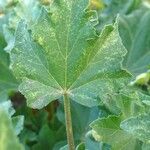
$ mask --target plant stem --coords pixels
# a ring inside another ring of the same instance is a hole
[[[70,101],[68,97],[67,93],[64,93],[64,108],[65,114],[66,126],[67,138],[69,150],[75,150],[74,141],[73,134],[72,125],[71,112],[70,105]]]

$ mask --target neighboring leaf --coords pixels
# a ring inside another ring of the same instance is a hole
[[[128,51],[127,55],[124,61],[124,67],[126,68],[135,75],[138,75],[142,73],[147,71],[150,64],[150,38],[149,34],[150,30],[149,25],[150,27],[150,11],[145,8],[136,11],[130,15],[120,17],[119,29],[121,38],[122,38],[124,44]]]
[[[23,144],[26,150],[27,148],[27,150],[31,149],[31,146],[30,148],[29,143],[36,143],[37,141],[37,137],[38,135],[34,132],[31,130],[24,128],[20,135],[19,135],[21,143],[23,143]]]
[[[31,109],[26,106],[26,104],[25,104],[18,108],[17,109],[15,114],[21,116],[19,115],[24,115],[25,120],[24,121],[24,127],[19,136],[21,141],[24,145],[27,150],[29,149],[27,148],[34,150],[49,149],[53,149],[56,143],[57,143],[64,140],[65,141],[66,139],[66,132],[64,124],[63,124],[57,119],[55,109],[56,109],[58,104],[57,100],[49,105],[44,109],[40,110],[41,111]],[[58,150],[61,146],[58,148],[55,149]],[[67,143],[65,142],[66,143],[62,144],[64,145]],[[20,128],[19,126],[18,130]]]
[[[67,141],[61,141],[57,143],[56,143],[54,147],[53,146],[53,150],[59,150],[64,147],[65,144],[66,146]]]
[[[27,20],[29,24],[32,22],[34,22],[37,16],[38,14],[39,16],[40,8],[41,6],[39,4],[37,0],[20,0],[16,3],[18,4],[9,12],[11,13],[9,17],[9,24],[8,24],[10,28],[15,29],[16,29],[17,26],[20,19],[23,18]]]
[[[11,101],[7,101],[9,100],[2,102],[0,102],[0,110],[4,109],[3,110],[9,115],[10,118],[15,112],[15,111],[13,107],[12,108],[12,104]]]
[[[86,134],[85,143],[86,150],[110,150],[111,147],[109,145],[102,142],[99,142],[95,140],[91,134],[92,134],[91,131]]]
[[[88,106],[93,106],[98,105],[97,97],[100,95],[103,96],[110,91],[116,81],[121,82],[122,79],[130,77],[130,76],[126,71],[122,69],[121,64],[123,57],[126,53],[126,51],[122,43],[118,32],[117,23],[113,26],[106,26],[101,35],[97,36],[91,22],[94,17],[90,17],[92,12],[85,11],[89,1],[87,0],[64,0],[60,1],[55,1],[51,7],[54,12],[51,15],[43,9],[37,23],[33,26],[31,36],[24,21],[20,22],[16,32],[16,37],[14,49],[11,52],[11,66],[16,76],[23,79],[23,83],[19,86],[19,90],[25,95],[29,107],[40,109],[52,101],[61,98],[65,92],[68,94],[69,98],[81,104]]]
[[[85,144],[83,143],[79,143],[81,144],[77,145],[76,150],[85,150]]]
[[[38,141],[37,144],[33,145],[32,148],[34,150],[38,150],[49,149],[53,149],[53,148],[57,141],[58,143],[59,141],[64,139],[65,141],[65,137],[66,135],[64,133],[64,129],[63,127],[61,131],[60,128],[56,130],[55,130],[51,128],[46,124],[45,125],[44,124],[40,130],[38,137]]]
[[[19,135],[22,130],[23,130],[24,120],[24,116],[17,116],[12,118],[12,122],[14,129],[16,133],[16,135]]]
[[[39,5],[39,2],[35,0],[20,0],[16,2],[16,5],[11,5],[13,6],[8,9],[5,5],[6,9],[5,7],[6,10],[4,18],[6,18],[8,20],[6,24],[3,24],[3,32],[5,39],[7,43],[7,47],[6,45],[5,50],[6,52],[10,52],[12,49],[14,45],[15,38],[14,33],[15,35],[15,30],[17,26],[20,19],[22,18],[26,19],[29,24],[31,24],[31,22],[34,22],[36,18],[39,14],[40,13],[40,9],[41,5]],[[9,2],[6,3],[6,4],[8,3],[9,6]]]
[[[150,146],[150,143],[144,143],[142,146],[142,150],[149,150]]]
[[[66,145],[61,148],[59,149],[62,150],[68,150],[68,145]]]
[[[4,51],[4,48],[6,45],[2,32],[2,25],[6,22],[5,20],[5,16],[1,17],[3,18],[0,17],[0,100],[4,100],[3,101],[8,99],[8,96],[9,92],[14,91],[17,89],[18,84],[15,78],[12,73],[9,69],[9,58],[8,53],[7,55]]]
[[[119,115],[122,114],[122,117],[125,119],[131,116],[137,115],[145,112],[145,107],[144,107],[140,97],[137,91],[130,86],[128,85],[125,86],[119,89],[118,90],[113,92],[113,90],[102,99],[101,104],[100,111],[102,110],[104,112],[108,112],[106,113],[108,114],[101,117],[105,117],[111,114],[115,115]],[[120,86],[115,86],[118,87],[122,87]],[[103,110],[104,108],[104,111]]]
[[[150,140],[150,114],[142,114],[144,115],[140,115],[136,117],[132,117],[127,119],[122,122],[121,123],[121,128],[130,134],[134,135],[136,137],[141,140],[145,142],[149,142]]]
[[[118,14],[123,15],[123,14],[126,15],[131,13],[141,5],[142,0],[101,0],[103,1],[103,5],[106,6],[102,9],[100,9],[98,13],[99,17],[99,23],[97,27],[100,32],[106,24],[111,24],[113,23],[115,19]]]
[[[14,36],[14,31],[15,33],[14,29],[9,28],[7,25],[4,25],[3,27],[3,31],[6,42],[7,40],[7,45],[4,50],[7,52],[10,52],[11,50],[14,46],[15,37]]]
[[[38,143],[33,146],[32,148],[33,150],[52,149],[57,137],[56,138],[55,131],[51,130],[48,126],[49,125],[44,125],[41,129],[38,136]]]
[[[0,111],[0,119],[1,117],[0,124],[0,149],[3,150],[9,150],[13,148],[15,150],[23,150],[23,146],[19,143],[19,141],[16,136],[12,126],[12,124],[9,118],[9,117],[5,111],[1,110]]]
[[[138,88],[136,92],[135,89],[131,89],[131,87],[128,87],[128,89],[122,89],[118,95],[116,95],[116,106],[121,109],[120,110],[121,115],[120,117],[110,116],[106,118],[101,118],[95,121],[91,124],[91,126],[93,130],[93,135],[98,141],[102,141],[111,145],[114,150],[118,149],[129,149],[131,146],[131,149],[135,150],[138,149],[138,145],[140,144],[136,139],[142,140],[136,135],[131,132],[126,132],[126,131],[134,129],[132,127],[126,126],[125,131],[122,129],[124,129],[121,124],[121,129],[120,126],[121,122],[125,119],[125,123],[131,116],[135,116],[135,118],[140,116],[140,114],[146,112],[146,109],[141,101],[148,97],[147,96],[141,95],[139,91],[138,93]],[[137,124],[139,123],[135,122],[135,129],[136,127],[138,128]],[[138,133],[142,136],[139,131],[135,131],[138,135]],[[139,149],[141,149],[140,147],[139,145]],[[145,125],[148,123],[144,122],[146,123]],[[146,127],[144,128],[145,130],[146,128]],[[149,125],[146,126],[148,127]]]
[[[138,92],[138,96],[139,96],[142,102],[148,106],[150,106],[150,95],[149,94],[141,93],[143,92]]]
[[[1,60],[0,58],[0,99],[3,100],[7,100],[8,98],[8,96],[9,92],[14,91],[18,90],[17,89],[18,84],[15,78],[10,70],[9,71],[8,65],[5,64],[4,60]]]
[[[15,109],[14,109],[10,100],[6,100],[8,101],[0,102],[0,110],[2,110],[6,112],[9,117],[12,123],[12,125],[17,136],[18,135],[19,135],[21,131],[23,128],[24,121],[24,117],[22,116],[17,116],[11,117],[14,115],[15,111]]]
[[[142,100],[138,93],[138,91],[134,91],[136,90],[129,88],[131,87],[126,87],[129,89],[125,90],[125,89],[121,91],[119,95],[116,100],[117,101],[117,105],[120,109],[122,114],[122,118],[125,119],[129,117],[134,116],[140,115],[140,114],[145,112],[145,108],[142,102]]]
[[[91,125],[93,131],[93,135],[96,140],[98,141],[102,141],[111,145],[112,149],[113,150],[130,150],[128,149],[136,150],[140,149],[139,145],[138,145],[136,140],[132,134],[129,134],[121,129],[120,126],[121,121],[121,117],[114,116],[110,116],[107,118],[101,118],[93,122]]]

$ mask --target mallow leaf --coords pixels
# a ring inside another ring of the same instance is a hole
[[[7,45],[4,50],[7,52],[10,52],[14,45],[15,37],[14,37],[16,26],[17,28],[18,23],[22,17],[23,18],[27,20],[26,21],[30,24],[30,23],[35,21],[36,17],[38,16],[40,12],[40,8],[41,6],[37,0],[26,0],[24,1],[16,1],[16,5],[12,5],[12,7],[7,8],[10,2],[6,2],[6,6],[4,6],[6,12],[5,13],[4,17],[7,22],[5,21],[6,22],[2,24],[3,30],[3,35],[5,38],[6,43],[7,41]]]
[[[68,145],[66,145],[62,147],[61,146],[60,150],[68,150]]]
[[[18,88],[17,87],[18,84],[15,78],[12,73],[9,69],[8,65],[7,64],[6,65],[4,61],[0,59],[0,99],[3,100],[7,100],[8,98],[8,96],[9,92],[14,91]]]
[[[150,95],[140,92],[138,92],[139,97],[140,97],[142,102],[149,108],[150,106]],[[148,110],[149,110],[149,109],[148,108]]]
[[[8,101],[0,102],[0,110],[4,109],[3,110],[9,115],[10,118],[13,114],[14,116],[15,111],[13,107],[12,108],[12,104],[11,101],[7,100]]]
[[[24,122],[24,116],[19,115],[21,116],[13,116],[15,112],[15,109],[14,109],[10,100],[6,100],[8,101],[0,102],[0,110],[6,111],[4,112],[7,114],[10,119],[14,130],[17,136],[18,135],[19,135],[23,128]]]
[[[134,135],[136,137],[144,142],[149,142],[150,140],[150,114],[143,114],[135,117],[131,117],[127,119],[120,123],[122,124],[120,125],[122,129],[129,133]]]
[[[0,125],[0,149],[3,150],[8,150],[14,148],[12,149],[19,150],[23,150],[23,146],[20,144],[18,139],[17,136],[16,136],[14,131],[13,128],[11,121],[7,113],[1,109],[0,112],[0,116],[1,120]]]
[[[140,0],[100,0],[98,1],[102,1],[103,5],[104,8],[102,8],[100,9],[98,15],[99,13],[99,19],[98,30],[101,31],[104,25],[109,24],[111,24],[115,19],[118,14],[122,15],[126,15],[130,14],[141,5],[142,1]]]
[[[92,131],[90,131],[86,134],[85,141],[85,149],[83,150],[87,149],[85,150],[110,150],[111,147],[109,147],[111,146],[102,142],[97,141],[93,138],[92,133]]]
[[[149,34],[150,30],[149,25],[150,27],[150,11],[145,8],[144,9],[142,8],[129,15],[120,17],[119,29],[120,35],[125,46],[128,51],[128,52],[124,61],[124,67],[134,74],[135,76],[147,71],[150,64],[150,38]]]
[[[1,50],[3,49],[0,49],[0,56],[1,54],[0,59],[0,99],[3,100],[7,100],[8,98],[8,96],[9,92],[14,91],[16,90],[18,85],[17,81],[13,75],[9,68],[9,63],[8,65],[9,60],[7,55],[4,54],[6,53]]]
[[[88,106],[93,106],[98,105],[97,97],[100,93],[101,97],[110,91],[115,81],[126,78],[130,76],[126,71],[122,69],[121,63],[126,51],[119,36],[117,23],[105,27],[100,36],[97,35],[92,21],[96,22],[93,16],[93,12],[86,9],[89,2],[88,0],[60,0],[58,1],[54,1],[51,7],[51,13],[49,13],[43,8],[37,21],[30,32],[24,20],[19,23],[16,33],[14,48],[11,52],[11,66],[14,72],[17,77],[23,79],[23,83],[19,86],[19,90],[25,95],[29,107],[40,109],[55,99],[58,99],[65,94],[67,94],[69,98],[81,104]]]
[[[98,141],[102,141],[111,145],[112,150],[126,150],[130,149],[135,150],[140,149],[140,147],[138,147],[138,144],[135,137],[131,134],[126,132],[120,128],[120,124],[122,119],[118,116],[110,116],[106,118],[102,118],[98,119],[91,124],[93,135],[94,138]]]
[[[14,34],[15,30],[14,32],[14,29],[10,28],[6,25],[3,25],[3,31],[5,39],[7,43],[7,46],[3,49],[7,52],[11,51],[12,47],[13,49],[15,39]]]
[[[16,135],[19,135],[22,130],[23,130],[24,120],[24,116],[23,116],[19,115],[21,116],[16,116],[12,118],[12,123],[15,130]]]
[[[150,144],[150,143],[143,143],[142,148],[142,150],[149,150]]]
[[[8,99],[8,96],[9,92],[16,90],[16,89],[18,85],[18,84],[15,78],[9,68],[9,58],[8,54],[4,52],[4,48],[6,45],[6,43],[3,36],[2,29],[2,25],[7,22],[3,20],[7,19],[4,17],[6,16],[1,16],[0,19],[0,101],[3,101]]]

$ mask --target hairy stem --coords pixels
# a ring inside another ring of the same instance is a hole
[[[66,126],[67,138],[69,150],[75,150],[74,141],[73,134],[72,125],[71,112],[70,105],[70,101],[66,92],[64,95],[64,106],[65,114]]]

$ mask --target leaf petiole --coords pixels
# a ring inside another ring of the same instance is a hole
[[[68,146],[69,150],[75,150],[74,140],[73,135],[72,125],[71,112],[70,101],[68,97],[68,95],[65,91],[64,96],[64,109],[65,113],[66,127],[67,136]]]

